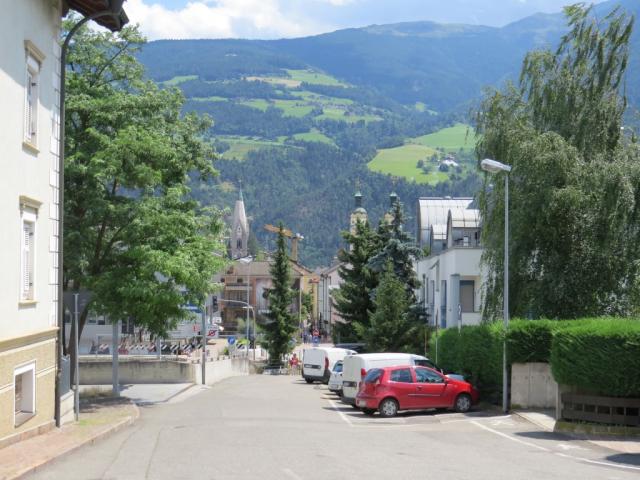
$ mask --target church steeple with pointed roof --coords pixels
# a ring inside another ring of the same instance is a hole
[[[368,218],[368,215],[366,211],[362,206],[362,202],[363,196],[360,190],[359,185],[359,180],[356,183],[356,191],[354,195],[355,208],[352,212],[350,216],[350,233],[355,234],[357,222],[366,222]]]
[[[240,186],[238,201],[236,199],[232,221],[232,226],[230,238],[230,243],[231,257],[234,259],[245,257],[248,255],[249,226],[246,215],[242,189]]]

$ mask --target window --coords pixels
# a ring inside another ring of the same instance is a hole
[[[416,374],[416,379],[418,383],[443,383],[444,381],[443,377],[432,371],[427,369],[422,368],[418,368],[415,370]]]
[[[35,46],[31,41],[25,41],[26,64],[25,87],[24,120],[24,144],[37,149],[38,119],[39,89],[39,79],[41,64],[44,59],[44,55]]]
[[[430,360],[426,359],[415,359],[414,362],[415,365],[421,366],[425,366],[431,368],[436,368],[435,366]]]
[[[35,363],[31,363],[25,366],[17,368],[14,372],[14,424],[16,427],[20,425],[30,418],[35,415]]]
[[[337,373],[341,373],[343,370],[343,363],[340,361],[339,361],[335,363],[333,370],[333,372]]]
[[[367,373],[364,379],[364,383],[369,384],[375,383],[377,381],[382,377],[384,371],[381,369],[372,369],[367,372]]]
[[[409,383],[413,383],[410,368],[405,368],[407,369],[403,369],[393,370],[391,373],[390,380],[396,382]]]
[[[472,280],[461,280],[460,283],[460,299],[461,311],[464,313],[470,313],[475,311],[474,299],[474,290],[475,282]]]
[[[22,215],[21,248],[21,272],[20,277],[21,281],[20,290],[20,301],[33,301],[35,298],[35,239],[35,226],[36,214],[30,209],[24,209]]]

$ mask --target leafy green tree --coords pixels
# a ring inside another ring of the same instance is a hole
[[[381,276],[375,299],[375,311],[371,315],[370,325],[367,329],[360,325],[356,326],[358,332],[367,344],[368,348],[372,351],[388,352],[411,351],[414,340],[415,323],[410,319],[409,311],[411,300],[403,283],[395,274],[392,263],[388,261]]]
[[[270,365],[281,365],[283,355],[290,350],[290,342],[297,329],[297,319],[291,312],[291,304],[294,298],[291,286],[291,275],[283,224],[280,222],[277,243],[277,249],[274,257],[274,261],[270,269],[273,285],[268,294],[269,306],[268,320],[264,326]]]
[[[206,178],[215,175],[211,148],[200,139],[210,124],[210,120],[192,115],[180,116],[183,96],[176,89],[160,89],[152,82],[146,81],[136,55],[144,41],[136,27],[125,27],[120,33],[98,32],[85,27],[77,32],[68,54],[65,180],[64,288],[68,290],[87,289],[93,293],[92,300],[80,315],[80,334],[90,309],[114,319],[130,318],[156,334],[164,334],[175,321],[189,315],[181,306],[187,303],[202,304],[206,295],[212,291],[212,275],[223,267],[224,260],[213,253],[223,251],[221,240],[223,228],[218,211],[203,208],[189,196],[189,173]],[[64,23],[67,30],[78,20],[76,16]]]
[[[377,285],[377,275],[369,268],[368,263],[376,250],[376,242],[375,233],[371,229],[368,222],[357,221],[355,233],[343,232],[342,237],[349,244],[349,248],[343,249],[338,253],[338,258],[344,264],[337,270],[343,282],[334,295],[335,307],[346,323],[336,324],[334,333],[344,342],[359,340],[356,327],[366,330],[370,326],[369,318],[370,312],[375,310],[372,298],[372,291]]]
[[[493,158],[512,165],[510,188],[510,314],[567,318],[608,314],[629,314],[637,307],[640,230],[640,168],[637,145],[632,145],[620,134],[626,102],[622,91],[633,19],[615,11],[599,22],[593,19],[590,8],[577,5],[565,8],[570,29],[555,52],[546,50],[529,53],[524,61],[519,88],[513,86],[486,95],[476,119],[481,136],[477,148],[478,158]],[[491,273],[486,284],[485,317],[493,317],[501,312],[503,284],[504,184],[502,178],[489,176],[480,200],[483,223],[484,261]]]

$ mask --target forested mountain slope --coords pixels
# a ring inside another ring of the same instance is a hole
[[[350,29],[311,37],[270,41],[238,40],[165,40],[148,43],[139,56],[151,78],[167,87],[178,86],[188,99],[183,110],[208,114],[215,120],[209,136],[222,158],[216,163],[221,174],[214,185],[199,185],[194,191],[202,201],[222,207],[231,205],[242,181],[249,216],[253,217],[253,229],[263,244],[269,239],[261,225],[281,220],[290,228],[306,236],[301,251],[302,260],[312,266],[329,262],[340,244],[339,230],[347,228],[356,179],[360,179],[367,209],[375,222],[388,206],[388,194],[395,189],[406,206],[412,223],[417,196],[435,195],[474,195],[479,183],[472,150],[474,134],[459,123],[469,123],[468,114],[486,86],[499,86],[509,79],[516,79],[525,53],[532,49],[556,44],[566,28],[563,15],[534,15],[500,28],[418,22]],[[627,86],[632,105],[637,105],[640,92],[639,32],[634,33]],[[640,12],[640,1],[624,0],[599,4],[593,14],[602,16],[618,3],[634,13]],[[442,170],[442,161],[453,157],[456,166]]]

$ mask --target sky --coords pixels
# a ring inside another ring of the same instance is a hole
[[[265,39],[299,37],[328,32],[344,28],[409,21],[428,20],[443,23],[463,23],[480,25],[501,26],[538,12],[552,13],[561,11],[563,5],[577,2],[579,0],[128,0],[125,4],[125,9],[132,23],[139,23],[143,32],[150,40],[168,38],[173,39],[196,38],[242,38]],[[598,3],[603,0],[593,0]]]

